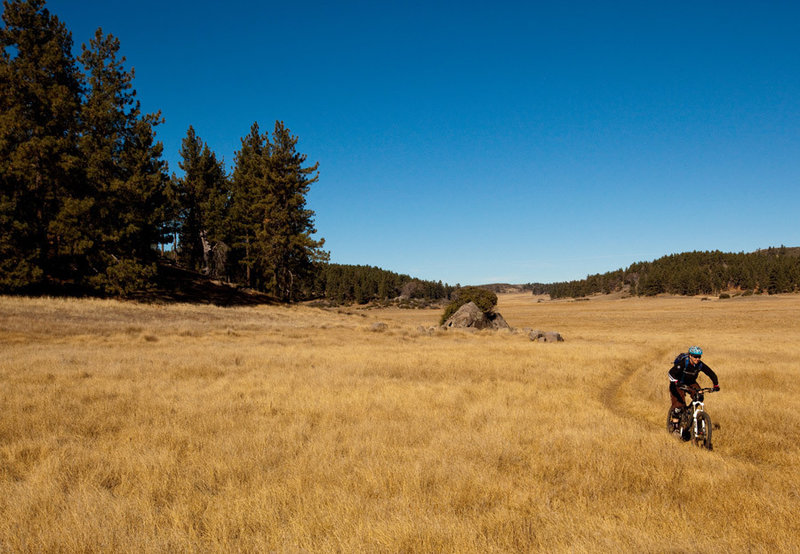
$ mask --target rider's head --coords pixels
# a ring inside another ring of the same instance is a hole
[[[700,359],[702,355],[702,349],[698,346],[691,346],[688,351],[689,357],[693,364],[696,364]]]

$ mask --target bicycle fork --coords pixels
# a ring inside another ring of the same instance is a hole
[[[692,402],[693,412],[693,416],[694,436],[699,436],[706,433],[704,429],[702,433],[699,427],[699,420],[701,420],[704,407],[701,402]]]

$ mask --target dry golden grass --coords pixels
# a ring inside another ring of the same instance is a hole
[[[108,301],[0,298],[0,551],[527,552],[532,551],[789,552],[800,550],[800,484],[798,434],[800,430],[800,296],[734,298],[726,301],[670,298],[541,302],[528,295],[501,295],[499,309],[512,326],[559,330],[568,340],[558,344],[535,344],[519,333],[418,332],[438,322],[438,310],[323,311],[304,307],[229,308],[141,305]],[[721,428],[715,431],[713,453],[675,441],[663,429],[668,404],[666,371],[673,357],[691,343],[700,343],[721,381],[722,393],[707,396],[707,409]],[[383,333],[370,330],[376,320],[389,323]]]

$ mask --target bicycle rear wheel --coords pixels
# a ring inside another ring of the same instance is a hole
[[[674,434],[678,430],[680,426],[680,421],[678,424],[674,424],[672,420],[673,418],[673,409],[669,407],[666,420],[666,429],[669,434]]]

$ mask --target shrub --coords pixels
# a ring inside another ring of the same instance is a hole
[[[453,300],[446,307],[439,324],[443,324],[448,319],[462,306],[470,302],[474,303],[485,313],[491,313],[497,304],[497,295],[489,290],[476,287],[464,287],[457,290],[453,293]]]
[[[722,293],[719,295],[719,299],[727,299],[731,298],[730,294],[726,293]]]
[[[138,291],[147,291],[153,288],[152,284],[157,274],[156,264],[144,265],[133,259],[119,259],[110,257],[110,262],[104,272],[89,279],[90,284],[98,289],[103,290],[110,295],[126,297]]]

